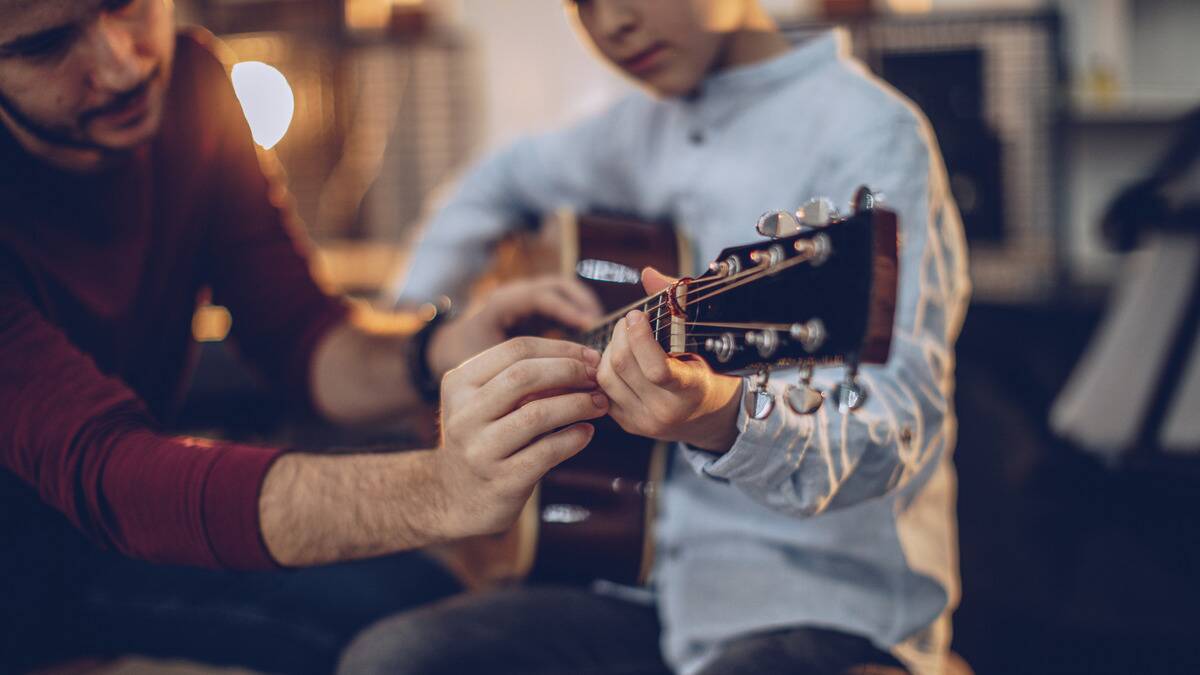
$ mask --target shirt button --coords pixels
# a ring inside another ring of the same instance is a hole
[[[704,142],[705,138],[703,131],[699,130],[692,130],[689,134],[689,141],[694,145],[699,145]]]

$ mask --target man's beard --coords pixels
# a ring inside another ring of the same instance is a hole
[[[158,79],[161,70],[157,68],[138,85],[114,97],[112,101],[100,107],[83,112],[76,127],[58,126],[44,124],[27,114],[0,90],[0,109],[22,130],[42,142],[52,146],[69,149],[98,152],[107,155],[119,155],[128,150],[114,148],[80,138],[82,131],[90,120],[121,107],[128,101],[140,95]]]

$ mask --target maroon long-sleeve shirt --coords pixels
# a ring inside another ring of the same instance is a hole
[[[281,450],[169,436],[155,427],[179,400],[193,347],[189,327],[198,296],[206,289],[233,313],[232,337],[242,352],[269,378],[305,398],[312,350],[323,333],[345,316],[345,305],[320,291],[292,234],[285,192],[265,177],[228,78],[202,34],[180,34],[163,125],[155,140],[121,163],[99,173],[75,174],[56,170],[31,157],[0,126],[0,460],[5,470],[16,473],[99,544],[152,561],[247,569],[273,567],[259,531],[258,498],[264,475]]]

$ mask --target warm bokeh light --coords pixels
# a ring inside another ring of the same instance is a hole
[[[386,28],[393,15],[394,9],[416,9],[425,6],[425,0],[346,0],[344,7],[344,14],[347,27],[353,30],[378,30]]]
[[[233,65],[231,76],[234,88],[250,127],[255,142],[265,149],[270,149],[282,139],[289,127],[293,117],[295,106],[294,94],[287,80],[279,70],[263,62],[249,61]]]
[[[193,339],[199,342],[219,342],[224,340],[228,335],[232,326],[232,316],[227,308],[217,305],[206,304],[197,308],[194,313],[192,323]]]
[[[906,13],[910,14],[917,13],[927,13],[931,11],[933,4],[932,0],[888,0],[887,4],[890,10],[897,13]]]

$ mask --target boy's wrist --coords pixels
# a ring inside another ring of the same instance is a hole
[[[681,440],[694,447],[712,452],[721,453],[727,452],[736,441],[739,434],[737,422],[743,387],[743,378],[717,376],[714,380],[715,385],[712,397],[720,403],[715,409],[692,422],[687,438]]]

